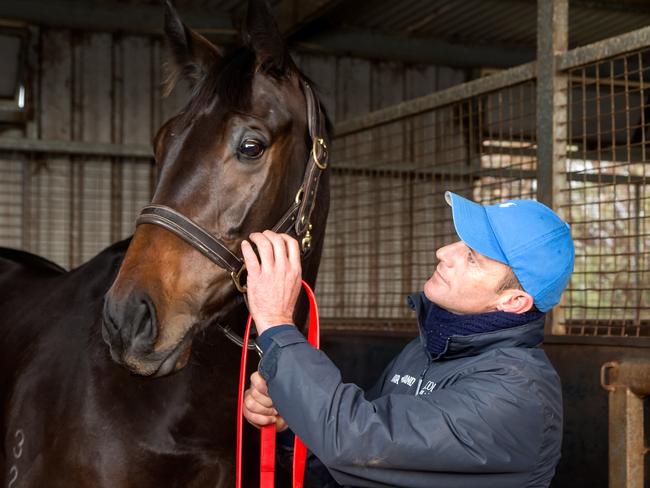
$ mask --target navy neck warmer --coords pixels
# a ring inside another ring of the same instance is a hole
[[[427,348],[433,357],[437,358],[446,351],[450,336],[465,336],[480,333],[484,333],[524,325],[541,317],[545,314],[537,310],[525,312],[521,314],[499,311],[477,314],[458,315],[444,309],[432,302],[422,327],[426,335]]]

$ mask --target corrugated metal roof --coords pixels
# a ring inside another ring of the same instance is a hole
[[[292,40],[304,48],[333,54],[468,67],[482,66],[507,67],[534,59],[537,27],[537,2],[533,0],[270,0],[286,32],[293,34]],[[0,18],[24,20],[35,24],[93,30],[159,32],[163,8],[160,0],[29,0],[1,0],[0,5]],[[650,0],[570,0],[569,24],[569,48],[585,45],[650,25]],[[236,28],[246,8],[247,0],[173,0],[181,16],[190,25],[209,35],[221,36],[220,41],[226,42],[236,34]],[[40,7],[38,16],[28,9],[29,5]],[[71,5],[79,5],[79,9],[67,9]]]
[[[374,0],[355,3],[352,7],[348,4],[339,8],[332,16],[332,20],[348,27],[410,37],[442,39],[461,44],[496,44],[534,47],[536,42],[537,14],[537,2],[518,0],[406,0],[397,2],[393,0]],[[598,2],[579,3],[571,2],[569,17],[570,47],[584,45],[650,25],[650,3],[646,6],[634,2],[628,9],[622,1],[614,9],[612,3],[599,6]]]

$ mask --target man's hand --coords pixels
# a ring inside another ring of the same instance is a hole
[[[282,432],[288,427],[283,418],[279,416],[277,411],[273,407],[273,403],[268,393],[266,382],[257,371],[250,376],[251,384],[250,388],[246,390],[244,398],[243,413],[248,422],[257,428],[268,425],[275,424],[277,432]]]
[[[301,287],[301,266],[299,245],[296,240],[285,234],[277,234],[271,231],[250,234],[250,240],[256,244],[260,258],[259,262],[249,241],[244,240],[241,247],[248,274],[247,283],[249,308],[259,335],[272,326],[284,324],[293,324],[293,314],[295,306]]]

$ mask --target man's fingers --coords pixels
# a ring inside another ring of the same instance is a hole
[[[251,386],[247,391],[261,406],[272,409],[271,415],[277,415],[277,411],[273,408],[273,404],[272,400],[268,394],[267,384],[259,372],[256,371],[250,376]]]
[[[260,268],[260,264],[255,253],[252,248],[252,245],[248,241],[244,240],[241,245],[242,252],[244,260],[247,270],[249,274],[255,275],[259,274]]]
[[[275,417],[272,417],[250,413],[247,413],[245,417],[249,423],[258,428],[263,426],[270,425],[276,423]]]
[[[253,388],[250,389],[252,398],[259,404],[264,407],[273,410],[268,413],[274,415],[277,413],[273,408],[273,402],[271,398],[267,395],[261,393]]]
[[[245,410],[254,414],[268,416],[272,417],[277,415],[277,411],[271,407],[266,406],[257,401],[257,400],[249,390],[245,396],[244,401]]]
[[[288,426],[286,422],[283,418],[278,416],[276,420],[276,429],[277,433],[282,432],[288,428]]]
[[[287,248],[287,252],[289,261],[292,267],[297,266],[301,269],[300,247],[297,240],[290,236],[286,234],[281,234],[281,236],[284,240]]]
[[[271,242],[273,249],[274,260],[276,264],[281,266],[285,265],[288,259],[288,255],[285,241],[282,236],[269,230],[267,230],[262,233]]]
[[[257,248],[260,258],[260,263],[262,270],[266,267],[271,266],[272,267],[274,263],[273,246],[270,240],[265,236],[261,233],[254,233],[250,235],[250,240],[256,244]]]
[[[268,395],[268,390],[266,382],[259,372],[255,370],[255,372],[251,374],[250,379],[252,389],[253,388],[264,395]]]

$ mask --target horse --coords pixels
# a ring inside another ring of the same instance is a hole
[[[236,334],[242,334],[247,312],[244,304],[240,243],[252,233],[273,227],[295,233],[303,247],[303,278],[314,286],[321,254],[329,202],[328,177],[324,160],[327,141],[325,116],[308,83],[292,60],[265,0],[251,0],[243,27],[241,45],[225,51],[185,26],[169,2],[164,10],[169,63],[165,89],[168,93],[182,76],[189,80],[192,91],[186,106],[160,128],[153,142],[158,178],[151,204],[141,214],[132,238],[112,245],[86,263],[68,272],[45,259],[23,251],[4,249],[0,252],[0,380],[3,442],[0,458],[5,487],[92,487],[96,488],[233,487],[234,481],[237,383],[241,350]],[[247,456],[256,457],[256,430],[246,428]],[[308,302],[301,298],[295,317],[297,324],[305,324]],[[245,475],[245,486],[254,486],[258,481],[252,467]]]

